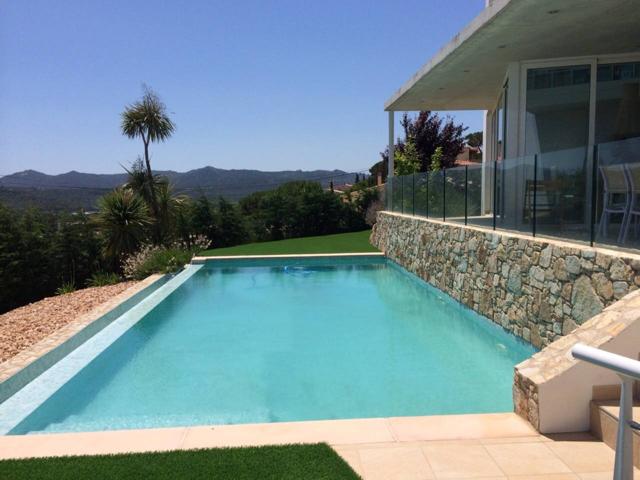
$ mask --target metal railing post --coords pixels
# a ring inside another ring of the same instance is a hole
[[[427,171],[426,174],[426,218],[429,218],[429,191],[430,175],[430,171]]]
[[[493,184],[493,230],[496,230],[497,202],[497,167],[498,163],[496,158],[494,161]]]
[[[399,176],[400,180],[401,201],[401,213],[404,214],[404,176]]]
[[[468,205],[467,207],[468,201],[468,165],[465,165],[465,179],[464,200],[464,224],[467,225],[468,209]]]
[[[415,173],[413,173],[412,176],[412,215],[415,216]]]
[[[443,222],[446,221],[446,169],[442,169],[443,185],[442,184],[443,189],[442,202],[442,210]]]
[[[614,471],[614,480],[633,480],[633,450],[632,425],[636,426],[632,421],[633,397],[633,386],[635,380],[640,380],[640,361],[581,344],[575,344],[571,351],[573,357],[613,371],[621,378],[621,390],[616,443]]]
[[[592,162],[591,197],[590,202],[591,204],[590,209],[590,246],[593,247],[595,243],[595,228],[597,212],[597,204],[598,164],[598,145],[594,143],[594,147]]]
[[[633,387],[634,381],[632,378],[621,376],[621,396],[620,400],[617,437],[614,470],[614,480],[633,480],[633,444],[632,431],[629,424],[632,420],[633,408]]]
[[[534,167],[533,194],[532,217],[532,234],[534,238],[536,236],[536,232],[537,222],[536,224],[537,216],[536,217],[537,209],[537,183],[538,161],[538,155],[534,153]]]

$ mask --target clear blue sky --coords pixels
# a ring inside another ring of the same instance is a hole
[[[144,81],[161,95],[177,124],[177,132],[167,143],[152,147],[153,168],[183,171],[207,165],[223,168],[253,168],[265,170],[337,168],[351,171],[372,165],[386,145],[387,119],[382,103],[483,8],[484,0],[332,0],[314,1],[288,0],[171,1],[129,0],[92,1],[86,0],[3,1],[0,5],[0,175],[30,168],[54,174],[72,170],[106,173],[121,171],[120,164],[129,164],[141,151],[141,142],[124,138],[119,131],[119,115],[125,104],[138,98]],[[481,129],[481,112],[456,112],[456,118],[475,130]]]

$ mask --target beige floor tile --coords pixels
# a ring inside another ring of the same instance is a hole
[[[581,480],[612,480],[613,476],[613,472],[611,470],[606,472],[598,472],[584,473],[578,475]]]
[[[508,480],[508,477],[504,476],[498,476],[494,477],[482,477],[481,480]],[[468,478],[461,478],[459,479],[446,479],[449,480],[468,480]]]
[[[433,479],[434,475],[422,451],[419,447],[401,447],[381,449],[360,449],[359,454],[365,480],[426,480]]]
[[[507,477],[482,477],[481,480],[509,480],[509,478]],[[467,478],[450,478],[446,480],[468,480],[468,476]]]
[[[427,440],[466,439],[537,436],[537,432],[533,429],[529,423],[513,413],[496,414],[445,415],[437,416],[413,417],[397,417],[389,419],[389,423],[395,437],[398,441]]]
[[[189,427],[183,443],[183,448],[204,448],[296,443],[309,443],[326,442],[333,445],[372,442],[390,442],[394,440],[389,430],[385,419],[363,419],[355,420],[316,421],[306,422],[288,422],[264,424],[229,425],[214,427]]]
[[[565,433],[551,434],[541,435],[542,441],[551,442],[559,442],[563,441],[570,442],[598,442],[597,438],[596,438],[589,432],[576,432],[574,433]]]
[[[542,442],[534,443],[503,444],[485,445],[485,447],[504,473],[509,476],[514,475],[538,475],[556,473],[571,473],[570,469],[548,448],[546,443]]]
[[[579,476],[574,473],[558,473],[556,474],[528,475],[523,475],[509,476],[508,479],[511,480],[580,480]]]
[[[610,471],[613,469],[614,461],[614,451],[602,442],[590,441],[561,441],[546,443],[546,446],[560,458],[573,472],[582,473]]]
[[[363,476],[364,474],[362,467],[358,450],[348,449],[335,449],[336,451],[349,465],[358,475]]]
[[[472,478],[495,476],[501,476],[502,472],[496,463],[482,445],[456,444],[432,444],[423,446],[423,451],[437,479]]]
[[[581,480],[611,480],[613,477],[613,470],[607,470],[609,471],[599,472],[582,473],[578,474]],[[640,469],[636,468],[634,470],[634,480],[640,480]]]
[[[0,459],[36,457],[103,454],[174,450],[179,448],[186,432],[186,428],[169,428],[165,429],[154,429],[123,431],[115,431],[16,436],[0,436]]]
[[[511,443],[531,443],[547,441],[547,439],[540,435],[535,436],[516,437],[489,438],[483,438],[479,439],[480,443],[484,445],[500,444]]]

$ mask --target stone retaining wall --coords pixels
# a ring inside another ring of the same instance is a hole
[[[606,369],[574,359],[570,351],[575,344],[580,343],[632,358],[637,358],[640,350],[640,291],[634,291],[570,333],[516,366],[513,388],[514,405],[516,413],[528,420],[536,429],[543,433],[552,433],[584,431],[590,428],[589,403],[599,391],[616,391],[620,381],[616,374]]]
[[[565,335],[640,285],[640,256],[553,240],[538,238],[387,212],[380,212],[371,236],[371,242],[403,267],[537,347],[542,348]]]

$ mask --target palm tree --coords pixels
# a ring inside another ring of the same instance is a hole
[[[165,243],[172,239],[173,235],[169,235],[170,232],[175,233],[175,229],[177,217],[183,204],[188,202],[187,197],[183,195],[174,195],[171,184],[166,179],[162,179],[166,181],[160,181],[156,186],[156,197],[158,201],[158,216],[156,220],[159,229],[163,234]]]
[[[178,210],[185,201],[186,196],[178,195],[174,195],[172,186],[167,177],[154,174],[150,183],[141,159],[139,157],[129,169],[125,168],[128,175],[128,180],[124,187],[130,189],[144,200],[149,209],[153,210],[155,204],[156,212],[153,219],[152,232],[156,243],[166,243],[170,240]]]
[[[156,175],[149,177],[140,156],[132,164],[130,168],[123,167],[128,175],[128,180],[124,186],[132,190],[144,199],[149,208],[153,210],[154,206],[154,200],[156,200],[155,205],[159,207],[157,199],[159,192],[163,184],[168,184],[168,179],[162,176]]]
[[[144,158],[149,185],[153,187],[153,176],[150,163],[149,152],[149,144],[153,142],[163,142],[171,136],[175,129],[175,125],[167,114],[165,105],[156,93],[148,87],[144,85],[142,98],[138,101],[126,106],[122,113],[121,128],[123,134],[130,138],[141,138],[144,145]],[[158,204],[154,194],[152,194],[151,206],[155,217],[158,213]]]
[[[97,216],[98,225],[104,237],[103,254],[108,258],[117,261],[124,255],[135,252],[145,237],[146,229],[150,222],[147,206],[142,198],[129,188],[118,188],[102,197],[99,201],[99,212]]]

